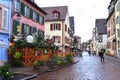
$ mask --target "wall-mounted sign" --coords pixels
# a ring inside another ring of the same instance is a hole
[[[29,35],[28,35],[26,39],[28,43],[29,42],[32,43],[33,41],[33,36]]]

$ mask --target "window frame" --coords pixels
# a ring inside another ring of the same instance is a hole
[[[1,28],[3,29],[7,29],[8,23],[8,9],[4,7],[2,7],[2,22],[1,26],[2,24]],[[6,15],[5,16],[4,11],[6,11]]]

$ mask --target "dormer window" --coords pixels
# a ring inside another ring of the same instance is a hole
[[[59,19],[60,17],[60,13],[56,10],[54,10],[53,13],[53,18],[55,19]]]

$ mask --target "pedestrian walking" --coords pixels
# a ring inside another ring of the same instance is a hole
[[[82,51],[80,49],[79,53],[79,57],[82,57],[80,58],[84,57],[82,55]]]
[[[88,52],[89,56],[91,56],[91,51],[89,49]]]
[[[99,54],[101,62],[104,62],[104,57],[105,49],[101,49],[99,52]]]

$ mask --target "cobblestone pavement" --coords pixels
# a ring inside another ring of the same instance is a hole
[[[42,74],[35,78],[31,79],[32,80],[120,80],[120,68],[119,64],[114,64],[114,61],[110,60],[112,59],[105,58],[105,63],[101,63],[99,57],[97,56],[89,56],[87,52],[83,52],[83,56],[82,60],[81,58],[79,62],[75,64],[61,69],[51,72],[49,72]]]

